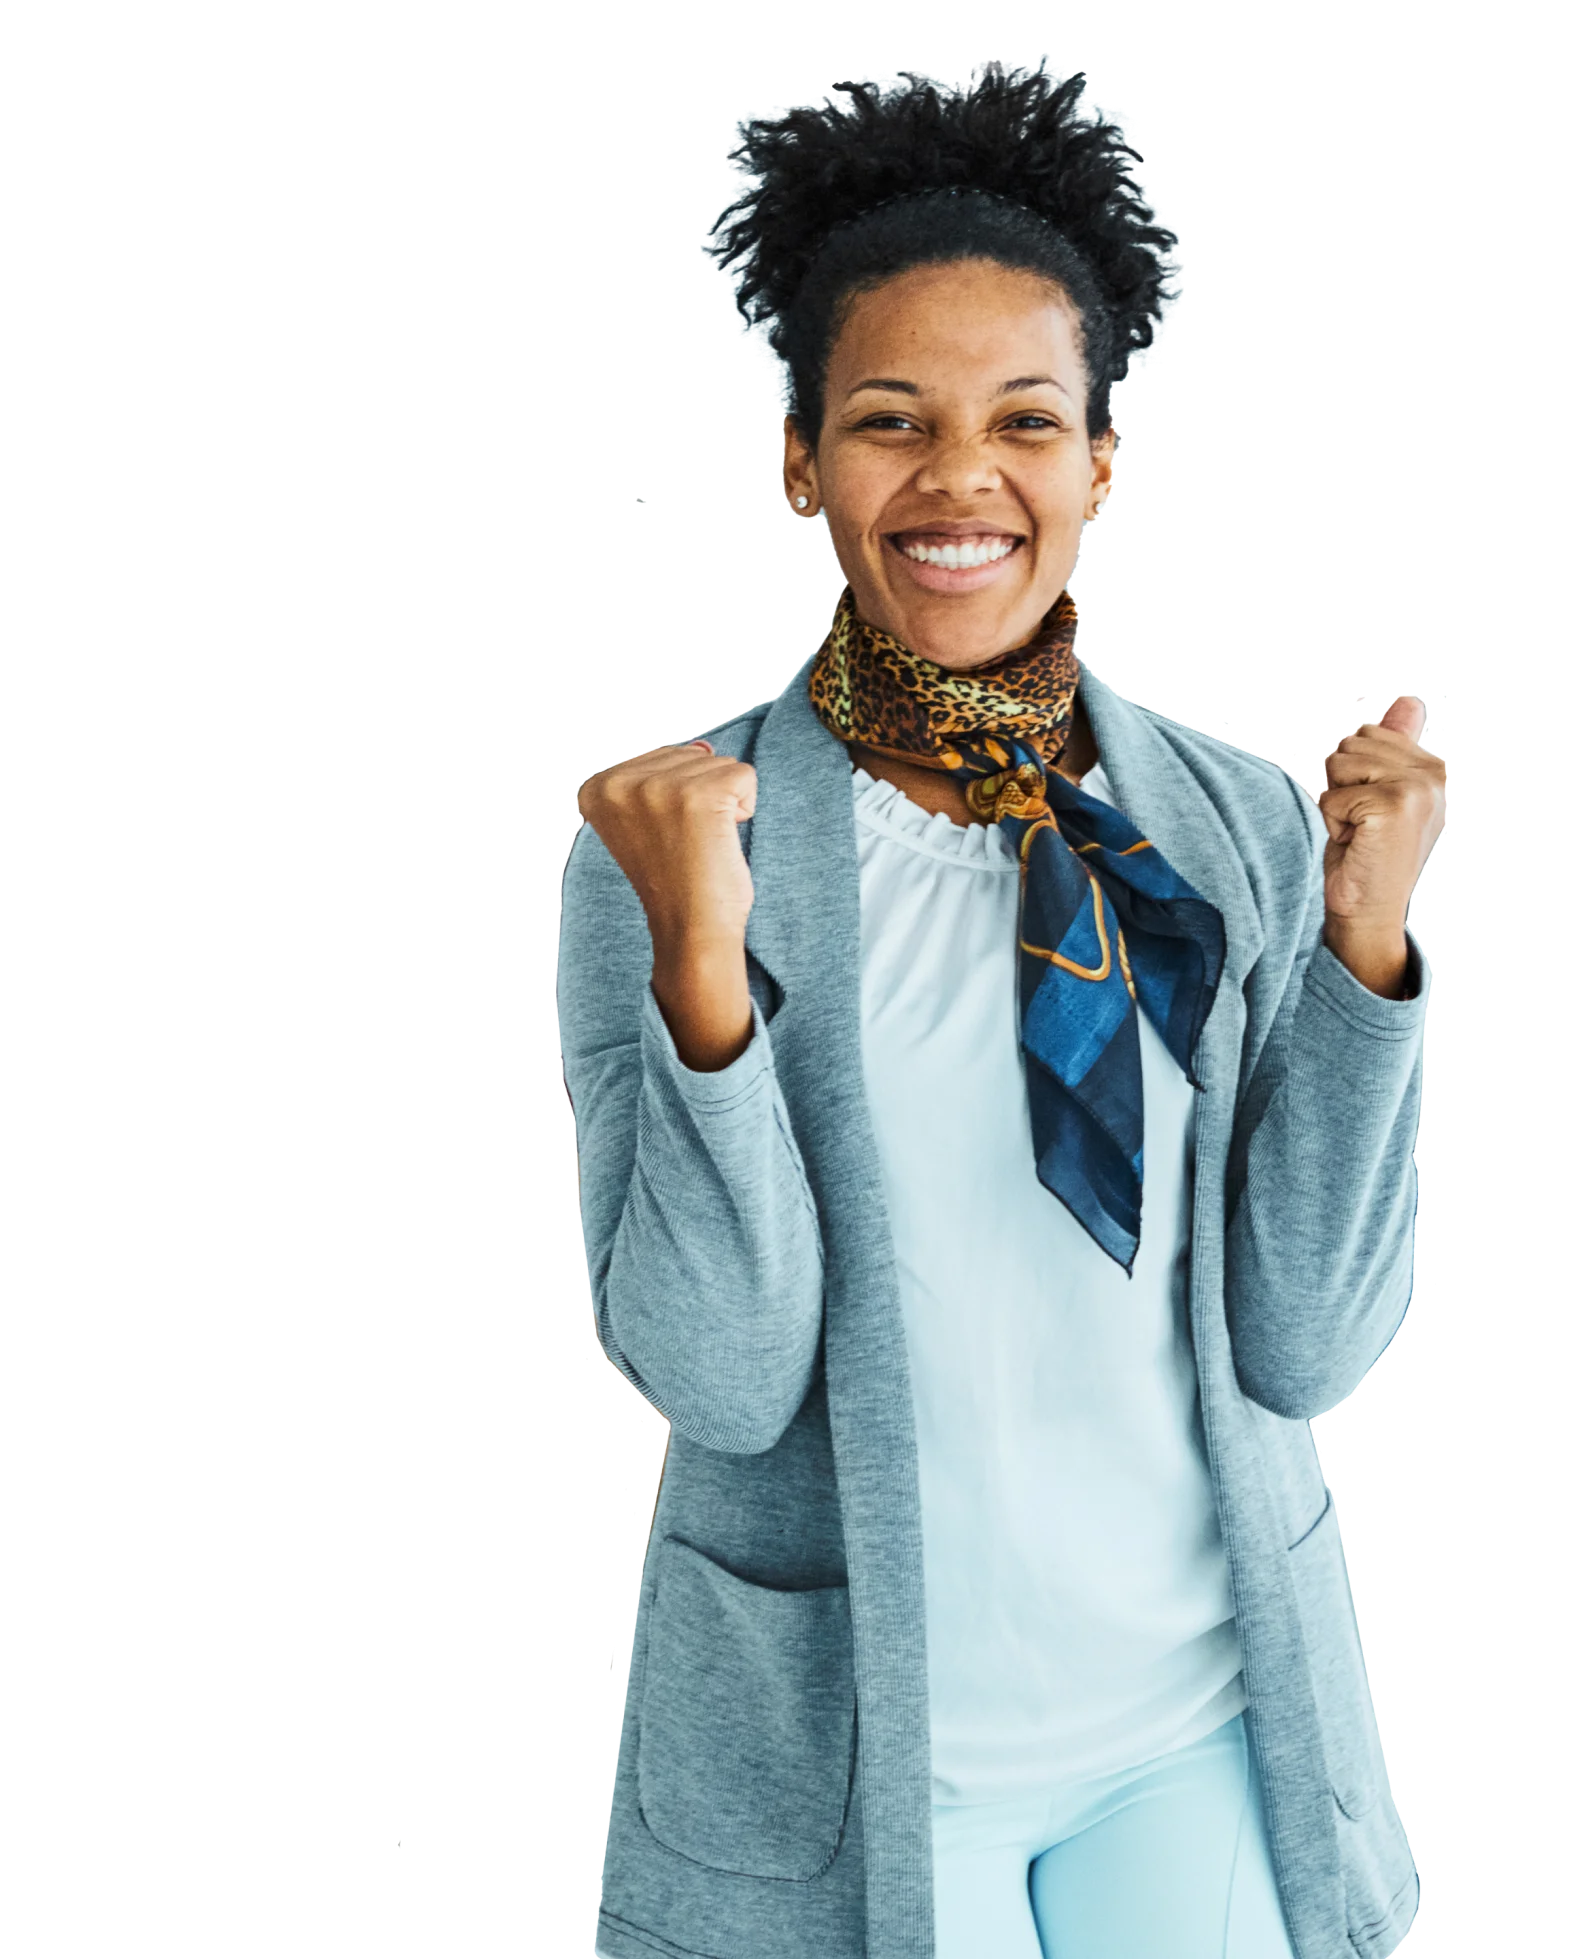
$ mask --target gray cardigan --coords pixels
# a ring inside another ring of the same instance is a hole
[[[910,1386],[893,1251],[861,1073],[858,898],[849,757],[809,707],[805,667],[777,700],[711,732],[715,748],[755,763],[758,807],[744,834],[756,892],[748,932],[755,1028],[748,1050],[714,1075],[682,1066],[651,994],[649,932],[635,892],[591,829],[580,829],[565,873],[558,997],[597,1329],[607,1355],[672,1424],[644,1569],[595,1944],[610,1959],[932,1959],[933,1939],[929,1742],[921,1538]],[[1121,809],[1223,914],[1229,956],[1198,1053],[1190,1313],[1207,1444],[1230,1567],[1254,1741],[1281,1895],[1297,1959],[1382,1959],[1402,1937],[1417,1907],[1418,1878],[1385,1775],[1333,1504],[1307,1422],[1351,1392],[1393,1336],[1410,1296],[1425,965],[1413,944],[1411,1000],[1387,1001],[1364,989],[1320,942],[1322,821],[1309,797],[1278,767],[1126,702],[1082,668],[1082,697]]]

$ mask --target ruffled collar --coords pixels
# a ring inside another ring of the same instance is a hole
[[[985,867],[1017,873],[1018,865],[1014,846],[997,825],[978,822],[958,824],[942,812],[928,812],[905,795],[897,785],[874,778],[862,766],[853,769],[854,808],[858,823],[932,857],[972,867]]]

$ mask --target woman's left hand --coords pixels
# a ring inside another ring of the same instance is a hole
[[[1398,693],[1384,716],[1337,743],[1323,766],[1328,786],[1316,799],[1329,835],[1322,849],[1322,902],[1329,916],[1356,932],[1382,930],[1390,937],[1405,931],[1405,913],[1432,847],[1444,829],[1450,801],[1450,771],[1419,744],[1424,710],[1416,693]]]

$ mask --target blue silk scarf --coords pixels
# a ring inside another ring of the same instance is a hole
[[[1064,593],[1029,644],[969,672],[942,668],[859,619],[848,590],[811,673],[810,694],[817,715],[839,739],[949,773],[963,784],[972,816],[998,824],[1018,852],[1021,874],[1018,934],[1021,1025],[1036,1172],[1101,1248],[1130,1272],[1139,1246],[1144,1165],[1144,1116],[1137,1008],[1146,1015],[1190,1083],[1200,1090],[1192,1059],[1222,972],[1226,946],[1221,915],[1118,810],[1081,791],[1058,772],[1079,679],[1073,602]]]

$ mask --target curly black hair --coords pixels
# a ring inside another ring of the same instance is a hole
[[[725,268],[737,264],[737,306],[748,323],[770,322],[769,341],[788,369],[788,412],[812,445],[822,424],[825,365],[852,296],[918,264],[984,258],[1049,277],[1076,308],[1088,380],[1087,428],[1094,439],[1110,428],[1110,385],[1124,377],[1131,354],[1149,345],[1166,299],[1175,234],[1157,226],[1128,169],[1141,158],[1099,111],[1088,121],[1076,110],[1086,76],[1064,79],[992,63],[966,90],[953,91],[911,73],[886,93],[873,83],[837,82],[848,103],[794,109],[779,119],[745,121],[733,159],[757,181],[716,220],[707,249]]]

